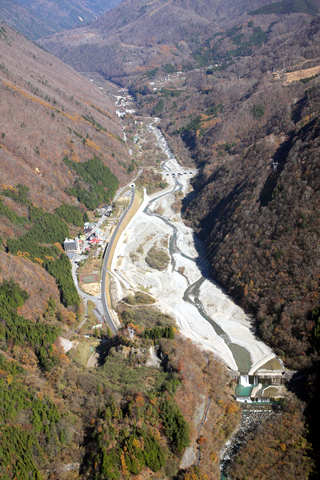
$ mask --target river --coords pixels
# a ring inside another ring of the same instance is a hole
[[[187,170],[181,167],[170,150],[165,139],[159,129],[150,124],[149,128],[155,134],[158,144],[168,158],[161,166],[166,180],[170,183],[170,187],[145,199],[143,206],[127,228],[117,247],[117,255],[122,257],[120,269],[133,287],[142,287],[149,290],[159,301],[175,314],[182,330],[190,330],[194,337],[203,347],[213,351],[232,370],[247,374],[253,366],[272,354],[271,349],[253,335],[251,319],[215,284],[210,276],[210,262],[207,258],[204,245],[189,227],[184,224],[180,214],[173,211],[171,206],[175,199],[175,194],[180,190],[184,195],[188,191],[191,171],[195,174],[194,170]],[[154,245],[167,249],[170,256],[170,266],[163,272],[150,269],[145,260],[145,255],[141,254],[137,261],[132,262],[132,253],[139,249],[145,253]],[[170,293],[167,297],[168,286],[170,286]],[[190,319],[190,314],[194,319]]]
[[[263,365],[264,361],[269,361],[276,357],[270,349],[254,335],[251,320],[214,282],[210,275],[210,259],[206,253],[204,244],[183,221],[180,214],[171,209],[179,190],[186,196],[190,188],[190,177],[197,171],[183,168],[176,160],[160,130],[152,124],[147,128],[154,133],[158,145],[168,157],[161,165],[164,177],[169,183],[170,187],[149,197],[145,196],[143,204],[123,233],[117,245],[112,266],[112,271],[120,273],[132,290],[139,289],[147,291],[156,298],[162,310],[174,316],[181,332],[202,348],[211,352],[221,360],[232,371],[238,373],[244,382],[244,386],[248,384],[248,374],[254,370],[255,365]],[[258,408],[253,416],[249,411],[243,417],[243,423],[233,442],[229,443],[224,451],[221,466],[223,475],[241,442],[245,438],[244,431],[251,430],[261,417],[258,412],[263,412],[262,417],[270,415],[270,409]],[[171,261],[164,271],[151,269],[144,259],[152,247],[167,250]]]

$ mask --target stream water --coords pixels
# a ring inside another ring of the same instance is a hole
[[[246,377],[252,365],[252,355],[248,349],[232,340],[227,332],[221,326],[212,319],[205,310],[200,298],[200,291],[205,282],[210,282],[213,288],[217,288],[210,277],[210,263],[206,257],[204,244],[198,239],[196,239],[198,254],[198,258],[194,258],[186,255],[179,249],[177,239],[178,229],[170,219],[163,215],[154,212],[152,208],[156,202],[163,197],[170,195],[182,189],[182,185],[179,181],[178,171],[181,167],[174,156],[160,130],[154,126],[158,119],[155,119],[153,123],[148,126],[148,130],[153,132],[157,139],[157,143],[166,155],[167,159],[161,165],[163,172],[168,175],[172,175],[172,171],[175,170],[174,185],[172,190],[158,195],[153,198],[144,209],[144,214],[156,217],[170,227],[171,231],[169,242],[169,251],[171,263],[173,271],[178,271],[176,267],[176,261],[174,256],[178,254],[190,261],[195,263],[201,273],[200,277],[191,284],[186,276],[188,285],[183,294],[183,300],[197,309],[202,318],[212,326],[215,332],[223,341],[231,353],[234,360],[241,375],[242,383],[249,384],[249,377]],[[220,467],[222,480],[228,479],[228,470],[230,465],[236,456],[239,448],[246,440],[248,434],[260,423],[262,419],[266,418],[272,414],[272,410],[269,406],[265,406],[261,405],[247,405],[243,410],[242,422],[237,432],[226,444],[221,454],[221,460]]]
[[[183,299],[187,302],[196,307],[201,316],[209,323],[211,324],[215,331],[224,341],[231,351],[240,372],[249,372],[251,365],[251,360],[249,351],[243,347],[232,342],[230,338],[226,332],[205,313],[204,309],[199,297],[200,293],[200,287],[207,278],[207,277],[202,276],[187,288],[184,293]],[[182,253],[177,246],[176,236],[177,238],[177,229],[173,223],[163,216],[155,213],[149,208],[151,204],[160,198],[158,197],[151,201],[144,211],[144,213],[151,216],[155,216],[171,227],[173,232],[169,240],[169,252],[173,268],[175,271],[175,262],[173,254],[178,253],[184,257],[196,263],[198,261]],[[176,186],[178,183],[176,180]]]
[[[210,264],[205,267],[205,263],[201,261],[201,256],[196,259],[189,257],[179,250],[177,243],[177,228],[174,223],[164,216],[153,212],[152,205],[162,197],[173,193],[183,188],[177,177],[175,177],[175,184],[172,191],[160,195],[152,199],[144,210],[145,215],[157,217],[172,229],[172,233],[169,240],[169,252],[173,270],[176,269],[174,254],[178,253],[189,260],[201,265],[202,276],[197,280],[186,288],[183,296],[183,300],[194,306],[202,317],[211,325],[216,333],[225,343],[231,351],[234,359],[241,374],[239,383],[249,390],[251,386],[248,373],[252,365],[250,352],[244,347],[233,342],[225,331],[215,322],[207,314],[200,299],[200,289],[205,280],[209,280],[213,283],[211,279],[209,270]],[[221,455],[221,461],[220,465],[221,473],[221,479],[226,480],[228,477],[228,470],[236,456],[239,449],[246,441],[247,436],[264,420],[274,414],[271,405],[251,405],[243,407],[242,423],[236,433],[226,444]],[[165,139],[160,131],[152,125],[148,128],[154,132],[157,138],[158,144],[167,155],[168,159],[161,166],[164,172],[170,171],[168,165],[171,161],[178,163],[170,150]],[[201,249],[202,256],[206,254],[203,243]],[[201,243],[198,238],[197,245]]]
[[[203,318],[213,327],[216,333],[220,336],[231,351],[240,373],[248,373],[252,364],[249,351],[245,348],[231,341],[229,335],[215,322],[206,314],[200,299],[200,288],[204,281],[210,279],[209,266],[202,262],[201,267],[203,274],[199,279],[192,284],[188,286],[184,293],[183,299],[195,307]],[[177,245],[177,227],[169,219],[162,215],[152,212],[151,206],[162,197],[182,189],[182,185],[176,176],[175,181],[175,185],[172,191],[158,196],[151,200],[148,205],[144,210],[144,213],[150,216],[155,216],[172,228],[172,233],[169,240],[169,252],[173,269],[175,269],[175,262],[173,254],[178,253],[184,257],[198,265],[201,261],[200,255],[197,259],[189,257],[181,252]],[[171,161],[177,162],[166,141],[162,134],[154,125],[148,127],[155,133],[159,144],[168,157],[168,159],[160,165],[164,171],[169,171],[167,164]],[[202,243],[202,251],[204,255],[205,249]],[[197,242],[198,246],[201,242],[198,238]]]

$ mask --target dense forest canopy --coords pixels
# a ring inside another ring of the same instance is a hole
[[[61,245],[69,235],[69,230],[67,224],[56,214],[51,214],[43,210],[33,206],[29,206],[29,221],[32,226],[27,233],[17,238],[11,238],[7,240],[7,248],[10,253],[26,258],[39,264],[55,277],[61,293],[61,301],[67,306],[76,306],[80,304],[80,300],[73,281],[71,273],[71,264],[66,254],[61,251]]]
[[[76,163],[66,157],[64,159],[64,163],[74,169],[79,176],[87,185],[87,187],[81,184],[81,183],[77,178],[73,187],[67,190],[67,193],[73,196],[77,197],[78,201],[85,205],[88,209],[93,210],[104,202],[111,202],[119,185],[118,179],[110,170],[98,157],[94,156],[94,158],[82,163]]]

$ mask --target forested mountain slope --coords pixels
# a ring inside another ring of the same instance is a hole
[[[78,26],[89,23],[100,15],[117,5],[118,0],[95,0],[91,1],[81,0],[50,1],[40,0],[0,0],[0,18],[6,22],[10,26],[15,28],[33,40],[64,30],[71,29]]]
[[[319,31],[319,16],[301,26],[299,17],[285,17],[272,26],[272,34],[254,45],[252,39],[269,30],[268,25],[256,26],[257,17],[253,16],[249,23],[242,24],[225,34],[208,39],[196,56],[199,62],[208,61],[208,55],[215,55],[220,66],[191,71],[183,76],[174,73],[156,93],[152,93],[148,81],[142,77],[134,82],[132,88],[142,112],[161,115],[163,129],[167,134],[173,149],[182,163],[189,164],[193,161],[202,169],[194,184],[197,195],[191,203],[185,202],[185,218],[190,221],[207,244],[208,260],[212,265],[213,275],[244,308],[254,314],[258,333],[291,367],[301,368],[311,364],[315,347],[315,310],[318,306],[318,201],[318,116],[320,107],[318,77],[320,72]],[[237,42],[240,52],[232,55]],[[157,86],[157,73],[153,80]]]
[[[1,110],[0,151],[0,211],[1,223],[0,248],[18,256],[23,260],[29,260],[30,275],[20,277],[19,264],[13,258],[8,269],[6,254],[1,253],[0,268],[5,279],[14,279],[35,296],[30,302],[31,310],[27,308],[26,315],[34,319],[42,314],[42,309],[51,295],[67,307],[79,306],[80,302],[72,280],[70,263],[62,252],[61,244],[69,234],[69,227],[63,219],[54,212],[63,205],[63,209],[68,211],[70,224],[83,226],[83,215],[88,209],[93,210],[105,201],[111,201],[120,182],[125,182],[129,179],[126,168],[130,161],[121,128],[114,114],[114,106],[103,92],[61,62],[2,23],[0,27],[1,60],[0,71]],[[37,288],[31,278],[38,265],[43,267],[42,277],[47,286]],[[95,170],[100,174],[99,180],[109,178],[101,188],[90,174]],[[85,179],[81,173],[80,165],[85,165],[88,173]]]
[[[283,22],[284,13],[270,12],[259,14],[259,7],[266,7],[272,2],[268,0],[242,1],[237,2],[232,0],[186,1],[175,0],[168,2],[156,0],[147,4],[140,0],[125,0],[111,11],[103,15],[87,27],[42,39],[41,44],[51,52],[81,72],[98,72],[103,76],[118,82],[126,82],[126,77],[140,74],[169,63],[177,70],[196,68],[198,59],[193,57],[199,47],[210,38],[214,39],[240,24],[250,21],[253,13],[257,25],[267,23],[273,25],[279,21]],[[297,22],[303,23],[318,11],[319,0],[312,0],[289,3],[283,0],[285,16],[293,17],[289,24]]]
[[[124,478],[174,478],[178,474],[183,453],[191,443],[196,449],[199,423],[207,404],[212,403],[206,425],[209,434],[202,451],[202,473],[219,479],[219,451],[239,421],[239,410],[232,396],[234,386],[224,366],[203,354],[176,331],[174,319],[153,308],[142,305],[135,299],[135,305],[125,317],[123,308],[118,310],[125,326],[113,339],[108,328],[97,330],[89,339],[77,331],[85,312],[71,276],[71,264],[62,247],[64,239],[79,232],[87,212],[106,202],[111,203],[119,184],[128,181],[127,166],[131,163],[121,128],[114,116],[114,107],[104,92],[18,33],[1,23],[0,28],[1,63],[0,68],[1,111],[0,150],[0,224],[0,476],[7,479],[59,480]],[[156,344],[162,353],[163,365],[148,366],[150,350]],[[91,367],[88,361],[95,347],[99,363],[97,368]]]
[[[235,154],[209,177],[201,187],[201,192],[188,210],[187,218],[199,221],[205,235],[214,275],[234,298],[257,318],[261,337],[277,351],[292,367],[301,368],[314,349],[314,334],[315,324],[311,311],[318,307],[318,296],[319,218],[317,212],[319,204],[319,178],[318,151],[319,117],[309,119],[298,126],[297,131],[286,137],[274,148],[274,138],[261,139],[239,154]],[[319,88],[306,94],[306,103],[319,94]],[[279,164],[275,167],[271,164],[272,159]]]
[[[255,62],[256,71],[263,75],[258,82],[239,82],[225,90],[226,110],[221,115],[221,120],[198,140],[194,157],[208,164],[197,184],[201,192],[189,207],[187,218],[199,221],[198,227],[205,236],[214,275],[245,308],[254,313],[258,321],[260,335],[287,361],[297,368],[302,367],[313,354],[315,341],[314,336],[315,320],[312,316],[312,310],[318,307],[318,255],[319,217],[317,213],[319,200],[319,171],[317,158],[320,98],[317,77],[286,84],[286,76],[277,81],[278,74],[272,75],[262,72],[266,57],[272,53],[274,70],[278,67],[281,54],[289,61],[297,52],[308,61],[306,67],[314,65],[318,57],[319,18],[281,44],[275,41],[263,48],[261,53],[247,63],[248,72]],[[234,67],[234,72],[243,75],[244,61]],[[240,102],[230,101],[236,90],[241,94]],[[290,68],[300,73],[301,62]]]
[[[1,23],[1,64],[0,77],[1,101],[0,110],[3,119],[0,136],[1,176],[2,188],[14,187],[19,183],[27,185],[30,189],[30,199],[37,205],[52,211],[63,201],[70,201],[64,190],[73,186],[76,175],[62,160],[66,156],[78,163],[90,159],[96,154],[122,182],[128,179],[125,168],[118,163],[129,161],[127,150],[122,138],[123,134],[114,114],[114,106],[104,92],[58,60]]]

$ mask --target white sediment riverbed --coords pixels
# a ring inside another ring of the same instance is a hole
[[[184,298],[186,289],[203,277],[196,261],[204,255],[204,249],[192,230],[184,224],[180,214],[173,211],[171,207],[176,195],[170,194],[170,190],[177,187],[172,175],[164,177],[172,187],[144,199],[143,205],[122,234],[116,248],[112,268],[122,272],[129,283],[132,290],[143,289],[155,297],[164,312],[169,313],[175,317],[179,331],[203,348],[215,354],[232,370],[239,370],[229,346],[230,342],[243,347],[249,352],[252,366],[272,353],[271,349],[254,336],[252,329],[252,323],[245,313],[210,280],[204,278],[197,293],[203,312],[209,317],[224,331],[225,335],[217,334],[214,328],[201,314],[197,307]],[[169,241],[175,226],[177,251],[171,251],[169,266],[163,271],[152,269],[145,260],[149,250],[154,246],[169,253]],[[178,177],[183,193],[188,193],[190,174],[183,174]],[[184,171],[175,160],[171,159],[165,166],[165,171]],[[144,209],[151,200],[150,209],[170,221],[171,225],[166,224],[160,217],[145,214]],[[191,301],[195,300],[191,289],[188,296]],[[196,249],[195,242],[199,243]]]

